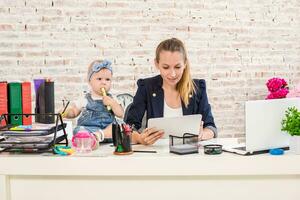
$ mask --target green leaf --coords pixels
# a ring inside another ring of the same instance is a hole
[[[300,113],[296,107],[289,107],[285,112],[285,116],[283,120],[281,122],[282,127],[281,128],[282,131],[286,131],[288,133],[293,136],[294,135],[300,135]]]

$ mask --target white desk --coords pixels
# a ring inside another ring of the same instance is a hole
[[[138,153],[128,156],[116,156],[112,154],[113,147],[101,145],[100,149],[85,157],[74,156],[64,157],[59,156],[25,155],[10,155],[0,154],[0,200],[20,200],[87,199],[141,199],[145,200],[164,199],[205,199],[209,200],[216,199],[277,199],[300,200],[300,155],[271,156],[267,154],[263,155],[246,157],[225,153],[213,156],[203,155],[203,148],[199,154],[180,156],[168,153],[168,146],[162,142],[149,149],[157,149],[158,153]]]

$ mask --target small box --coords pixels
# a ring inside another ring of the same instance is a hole
[[[170,153],[173,153],[181,155],[197,153],[199,152],[198,139],[198,135],[187,133],[185,133],[182,137],[171,135],[169,135],[169,147]]]

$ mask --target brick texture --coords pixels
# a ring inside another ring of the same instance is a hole
[[[158,73],[153,66],[154,51],[157,45],[161,40],[172,37],[177,37],[184,41],[187,47],[192,67],[193,78],[206,78],[208,89],[208,93],[218,127],[223,137],[244,137],[244,104],[245,100],[264,99],[267,94],[265,83],[271,77],[284,77],[292,87],[300,81],[300,0],[246,0],[242,1],[234,0],[202,0],[198,1],[190,0],[111,0],[107,1],[89,0],[82,1],[76,0],[0,0],[0,68],[1,80],[30,80],[41,77],[51,77],[55,82],[57,108],[62,98],[76,100],[77,96],[88,88],[85,79],[88,64],[95,59],[106,58],[113,61],[114,73],[113,93],[127,92],[133,94],[136,90],[136,82],[138,78],[150,76]]]

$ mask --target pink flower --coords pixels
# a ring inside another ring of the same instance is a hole
[[[267,99],[274,99],[285,98],[289,92],[287,85],[287,82],[283,79],[274,77],[274,78],[269,79],[266,84],[267,87],[270,93],[269,94],[266,98]]]
[[[132,127],[131,129],[130,125],[126,124],[122,124],[122,127],[125,133],[125,134],[129,135],[132,131]]]
[[[276,99],[285,98],[286,96],[289,92],[287,88],[282,88],[274,92],[272,92],[265,98],[268,99]]]
[[[270,79],[269,79],[267,83],[266,82],[267,87],[270,92],[275,92],[281,88],[285,88],[287,86],[287,82],[283,79],[279,78],[272,78]]]

